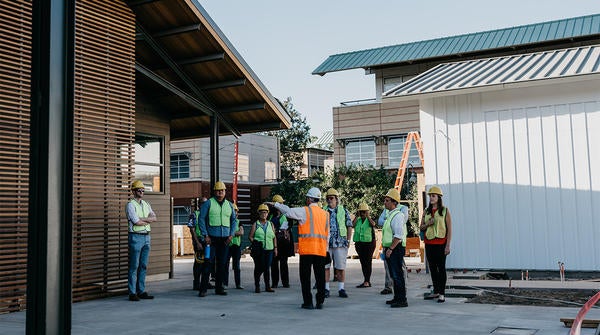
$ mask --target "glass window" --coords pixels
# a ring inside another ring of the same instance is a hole
[[[389,166],[395,168],[399,167],[404,149],[405,144],[407,136],[405,135],[389,139],[388,144],[388,150]],[[413,167],[421,166],[421,163],[416,145],[413,140],[410,148],[408,160],[407,164],[408,163],[412,164]]]
[[[190,211],[190,207],[177,206],[173,206],[173,224],[176,225],[187,225],[189,217]]]
[[[415,77],[415,75],[403,75],[405,76],[392,77],[384,78],[383,81],[383,92],[385,92],[399,85],[404,82],[405,82]]]
[[[249,179],[249,158],[247,154],[239,154],[238,157],[238,181],[246,181],[246,183]]]
[[[376,163],[375,158],[375,144],[374,140],[368,139],[370,140],[359,140],[346,143],[346,165],[352,165],[375,166]]]
[[[190,177],[190,160],[187,154],[172,154],[170,157],[170,176],[171,180],[178,179],[184,179]]]
[[[145,185],[147,190],[153,192],[163,192],[163,177],[164,161],[163,148],[164,138],[160,136],[143,134],[136,134],[134,150],[135,154],[135,174],[134,178],[142,181]]]
[[[267,161],[266,163],[265,161],[265,181],[276,181],[277,177],[277,173],[276,166],[275,162],[271,162]]]

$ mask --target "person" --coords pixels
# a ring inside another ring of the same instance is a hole
[[[134,180],[131,185],[131,191],[134,197],[126,204],[126,214],[128,221],[128,238],[129,260],[128,281],[129,301],[138,301],[141,299],[153,299],[154,297],[146,292],[145,287],[145,283],[151,240],[150,235],[151,227],[151,223],[156,221],[156,216],[149,203],[143,200],[145,189],[144,183],[139,180]]]
[[[289,288],[289,278],[288,257],[293,256],[294,254],[294,247],[293,240],[287,217],[274,207],[271,207],[272,209],[269,219],[272,223],[275,229],[275,233],[277,238],[278,251],[272,262],[271,268],[272,288],[278,288],[280,276],[283,288]],[[274,195],[271,202],[278,203],[284,203],[284,198],[280,195]]]
[[[446,258],[450,251],[450,246],[452,235],[452,222],[449,209],[443,205],[442,199],[443,195],[441,188],[437,186],[433,186],[428,190],[429,202],[424,214],[420,225],[420,229],[424,234],[425,251],[431,275],[433,286],[433,292],[424,298],[429,299],[438,298],[438,302],[442,303],[445,302],[445,290],[447,277],[446,272]]]
[[[384,249],[385,257],[390,272],[393,280],[393,299],[386,301],[393,308],[408,306],[406,295],[406,283],[403,269],[407,230],[405,224],[404,214],[399,210],[398,205],[400,198],[399,191],[392,187],[384,197],[384,205],[388,212],[383,225],[382,234],[382,245]]]
[[[241,250],[241,238],[244,234],[244,230],[238,219],[237,219],[239,211],[237,205],[233,202],[233,207],[236,215],[237,229],[234,234],[234,236],[229,246],[229,254],[227,259],[226,266],[227,273],[224,278],[224,286],[227,287],[229,283],[229,265],[231,260],[232,267],[234,274],[234,278],[235,284],[236,289],[244,289],[241,285],[241,274],[240,270]]]
[[[292,208],[280,203],[269,203],[288,217],[298,221],[298,251],[300,256],[299,267],[299,271],[303,300],[302,309],[314,309],[312,293],[311,292],[311,266],[314,273],[317,288],[316,299],[316,309],[322,309],[325,298],[325,271],[324,267],[329,237],[329,216],[327,212],[319,207],[321,193],[318,188],[312,187],[306,194],[306,206]]]
[[[200,275],[203,267],[204,257],[204,249],[199,238],[199,228],[196,224],[197,218],[199,214],[198,206],[196,200],[197,199],[191,199],[191,212],[188,218],[188,225],[192,239],[192,243],[194,251],[193,278],[193,290],[200,291]]]
[[[339,202],[339,193],[334,188],[330,188],[326,194],[327,206],[323,209],[327,210],[330,216],[329,253],[330,253],[334,268],[334,276],[338,283],[338,293],[339,297],[346,298],[348,297],[344,287],[345,275],[346,261],[348,253],[349,243],[348,237],[352,235],[352,222],[349,213]],[[325,266],[326,286],[326,297],[329,297],[329,283],[331,262]]]
[[[226,267],[229,246],[233,238],[234,233],[237,229],[237,225],[236,215],[233,206],[229,201],[225,199],[226,189],[225,184],[221,181],[217,181],[213,187],[214,195],[201,206],[198,223],[205,243],[210,250],[210,259],[216,263],[215,294],[220,295],[228,295],[223,286],[224,278],[227,272]],[[201,293],[206,291],[208,287],[208,274],[203,273],[201,281]]]
[[[374,230],[376,223],[369,215],[370,209],[368,205],[364,202],[359,204],[358,212],[353,221],[353,226],[354,230],[353,239],[355,243],[355,248],[359,258],[364,279],[363,282],[356,288],[364,288],[372,286],[370,280],[372,269],[372,258],[376,244],[376,240]]]
[[[379,294],[385,295],[393,293],[393,280],[391,276],[391,273],[388,268],[387,262],[384,261],[385,279],[384,285],[384,289]],[[377,227],[382,228],[388,213],[387,209],[384,208],[378,220]],[[401,211],[404,216],[405,220],[404,219],[404,224],[406,224],[408,217],[408,207],[402,204],[398,204],[397,208]],[[407,264],[403,263],[403,271],[406,282],[407,279],[407,270],[406,265]]]
[[[252,243],[256,241],[260,242],[262,246],[262,251],[258,256],[254,258],[254,271],[255,293],[260,293],[260,277],[262,273],[265,285],[265,292],[274,292],[270,285],[270,269],[274,254],[277,255],[277,242],[275,234],[275,230],[272,223],[268,220],[269,210],[267,204],[261,204],[258,208],[259,218],[253,225],[249,234],[249,238]]]

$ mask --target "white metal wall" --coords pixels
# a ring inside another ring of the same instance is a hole
[[[567,270],[600,270],[600,80],[551,85],[460,95],[422,100],[420,116],[426,166],[426,181],[428,185],[439,184],[444,192],[443,200],[452,213],[454,233],[448,268],[539,269],[558,269],[557,261],[564,262]]]

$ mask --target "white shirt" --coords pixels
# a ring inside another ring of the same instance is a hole
[[[278,203],[275,203],[274,206],[277,209],[288,218],[297,220],[300,225],[304,224],[307,220],[305,207],[297,207],[291,208],[286,205]],[[315,206],[320,209],[318,203],[312,203],[308,206],[311,207]],[[329,239],[329,229],[328,233],[327,242]]]

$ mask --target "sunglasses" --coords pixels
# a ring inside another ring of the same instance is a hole
[[[335,196],[328,196],[327,198],[328,200],[332,200],[335,199]]]
[[[138,192],[142,192],[143,193],[146,191],[143,189],[137,189],[134,191]]]

